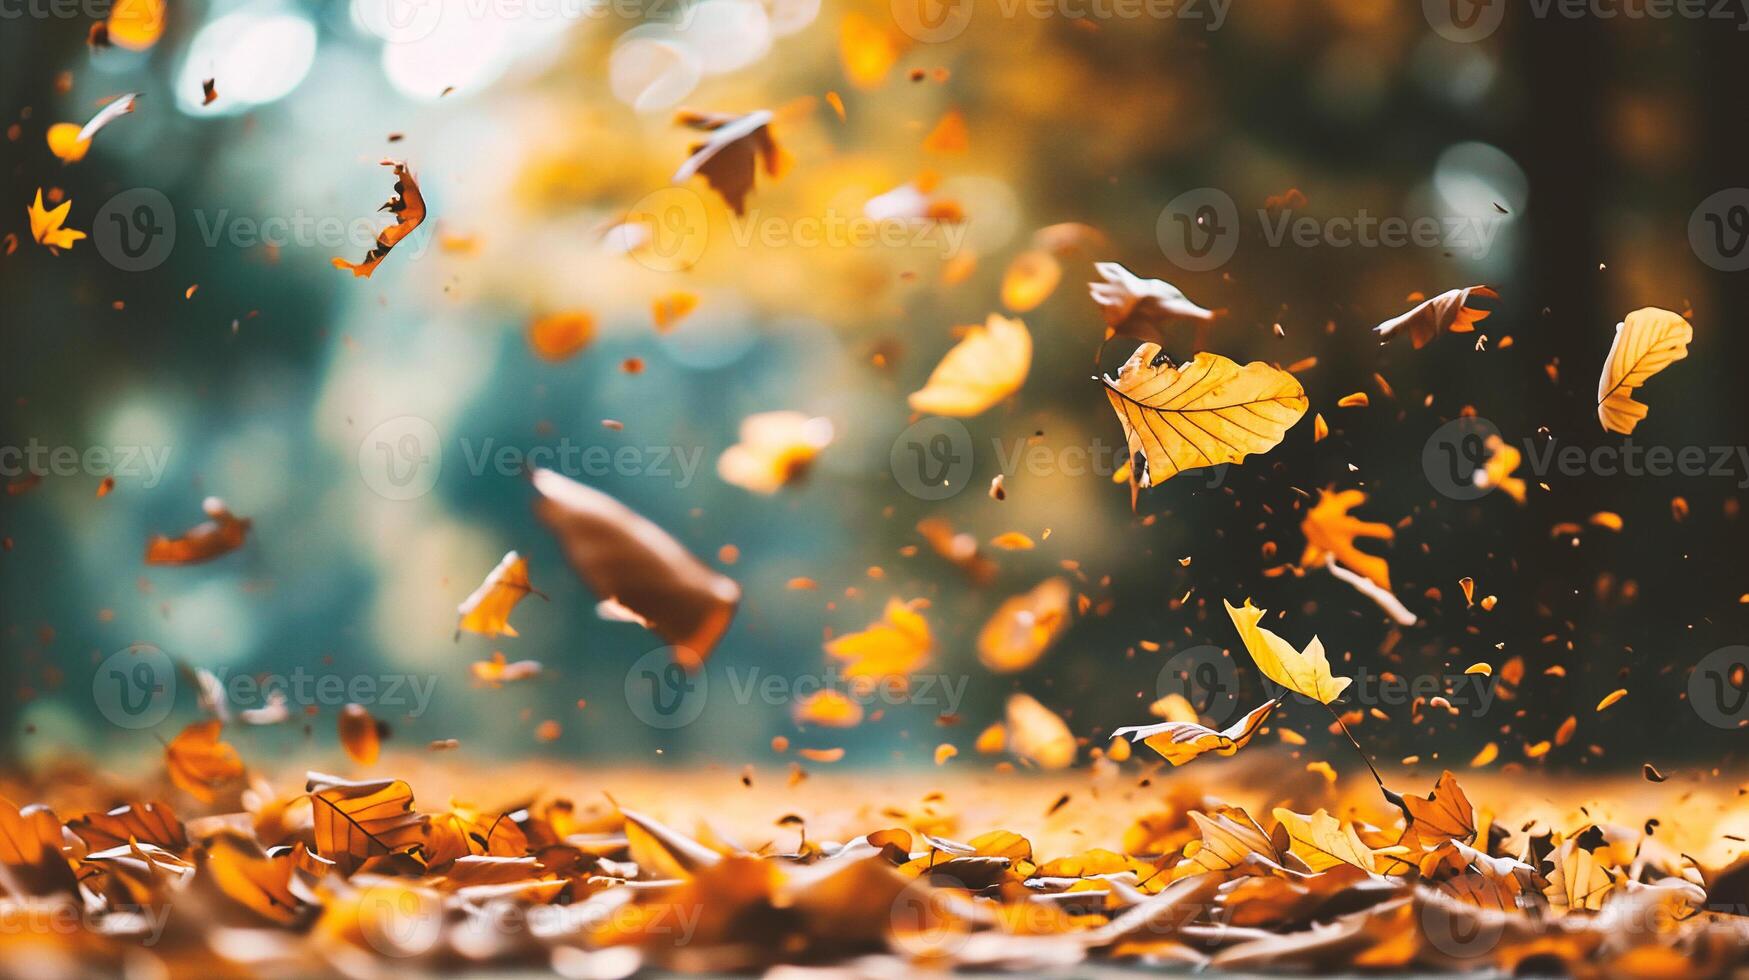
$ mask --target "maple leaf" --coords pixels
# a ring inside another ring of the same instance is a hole
[[[918,609],[894,597],[888,600],[881,620],[870,624],[865,630],[837,637],[825,644],[825,651],[829,656],[845,662],[845,677],[855,683],[884,683],[905,684],[909,674],[921,666],[933,648],[933,642],[927,621]]]
[[[914,411],[957,417],[968,417],[978,415],[1018,391],[1024,383],[1030,370],[1033,346],[1031,336],[1022,320],[990,314],[984,325],[968,327],[964,336],[943,358],[932,372],[924,387],[909,396],[908,403]]]
[[[1217,731],[1194,722],[1170,721],[1154,725],[1119,728],[1111,734],[1111,738],[1125,737],[1132,741],[1141,741],[1176,767],[1210,752],[1225,756],[1232,756],[1249,742],[1280,702],[1276,698],[1249,712],[1225,730]]]
[[[1657,308],[1644,308],[1631,313],[1619,324],[1600,378],[1598,392],[1598,415],[1604,430],[1631,435],[1639,421],[1646,417],[1649,408],[1634,399],[1633,393],[1654,375],[1687,356],[1687,348],[1693,337],[1692,327],[1682,316]]]
[[[360,263],[353,263],[341,257],[332,258],[331,263],[335,268],[350,270],[355,277],[369,278],[393,248],[413,233],[426,218],[427,211],[422,192],[405,162],[385,158],[380,165],[391,167],[396,178],[392,196],[379,210],[391,212],[395,222],[379,232],[374,245]]]
[[[1450,770],[1445,770],[1432,790],[1425,798],[1412,795],[1392,799],[1404,812],[1407,823],[1403,837],[1404,842],[1418,844],[1424,847],[1435,847],[1452,840],[1468,843],[1475,841],[1477,830],[1474,807]]]
[[[1420,349],[1442,332],[1460,333],[1473,331],[1477,323],[1487,318],[1492,311],[1468,306],[1469,300],[1478,297],[1498,299],[1499,294],[1489,286],[1478,285],[1447,291],[1421,302],[1405,313],[1377,325],[1373,330],[1383,343],[1407,332],[1414,349]]]
[[[1366,502],[1367,495],[1357,488],[1337,492],[1321,490],[1318,501],[1307,513],[1300,526],[1308,542],[1299,563],[1302,568],[1310,568],[1323,563],[1327,555],[1334,556],[1341,564],[1386,590],[1390,588],[1388,564],[1385,559],[1360,551],[1356,544],[1356,538],[1364,537],[1387,541],[1393,540],[1394,532],[1389,525],[1361,520],[1347,514],[1351,509]]]
[[[44,209],[42,190],[38,188],[34,202],[27,209],[32,238],[57,255],[59,249],[70,249],[75,242],[87,237],[85,232],[63,227],[69,215],[73,200],[67,199],[53,210]]]
[[[1108,398],[1123,428],[1132,462],[1131,487],[1144,488],[1158,485],[1187,470],[1243,461],[1248,455],[1271,451],[1303,416],[1309,404],[1302,387],[1291,374],[1258,361],[1242,366],[1220,355],[1202,352],[1185,364],[1174,368],[1157,343],[1142,343],[1113,379],[1107,375],[1103,380]]]
[[[1256,607],[1247,599],[1242,608],[1232,607],[1230,603],[1223,603],[1247,651],[1262,672],[1270,679],[1290,690],[1327,705],[1337,698],[1351,683],[1352,679],[1334,677],[1320,641],[1315,635],[1302,652],[1298,651],[1276,634],[1258,625],[1266,611]]]

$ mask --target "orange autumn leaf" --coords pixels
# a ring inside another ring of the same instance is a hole
[[[539,661],[532,660],[508,661],[502,651],[494,651],[491,659],[486,661],[476,661],[470,665],[470,672],[476,682],[483,686],[495,688],[503,684],[538,677],[544,669]]]
[[[847,11],[840,20],[838,43],[839,54],[846,76],[853,85],[862,89],[871,89],[880,85],[897,61],[900,53],[898,42],[882,21],[878,21],[858,11]]]
[[[927,621],[917,609],[895,597],[888,600],[881,620],[871,624],[863,631],[840,636],[825,644],[825,653],[845,663],[844,671],[846,678],[859,683],[906,683],[909,675],[925,663],[934,645]]]
[[[207,497],[201,506],[209,519],[187,531],[182,537],[172,539],[158,534],[148,541],[145,557],[146,564],[161,565],[195,564],[218,558],[241,547],[251,527],[250,520],[232,515],[221,498]]]
[[[353,761],[364,766],[374,765],[379,756],[382,742],[388,733],[387,725],[374,718],[364,706],[354,703],[343,705],[338,717],[338,735],[342,746]]]
[[[312,877],[302,869],[306,862],[320,860],[311,857],[304,842],[300,841],[270,856],[254,841],[240,833],[229,831],[218,834],[204,845],[202,868],[222,894],[268,921],[287,926],[297,925],[313,913],[319,901],[314,891]]]
[[[1525,480],[1512,475],[1522,463],[1522,452],[1505,441],[1497,434],[1490,434],[1483,446],[1488,455],[1483,465],[1474,472],[1472,478],[1475,486],[1483,489],[1500,488],[1521,505],[1525,501],[1527,485]]]
[[[560,362],[575,356],[592,342],[596,334],[596,322],[594,316],[584,310],[544,315],[531,321],[527,331],[528,343],[536,355],[547,361]]]
[[[233,746],[219,740],[223,724],[216,718],[190,724],[165,746],[165,756],[168,773],[174,784],[202,802],[211,802],[217,789],[243,776],[244,764]]]
[[[1424,798],[1412,794],[1392,800],[1403,810],[1407,823],[1403,836],[1403,842],[1424,847],[1436,847],[1448,841],[1474,842],[1477,832],[1475,809],[1452,772],[1445,770],[1433,790]]]
[[[1073,764],[1077,750],[1075,738],[1061,717],[1025,693],[1016,693],[1009,696],[1005,713],[1008,749],[1016,756],[1043,769],[1063,769]]]
[[[680,290],[657,297],[652,304],[652,316],[655,330],[660,334],[669,332],[684,318],[697,308],[699,301],[698,295]]]
[[[1488,317],[1493,311],[1470,306],[1469,301],[1476,297],[1498,299],[1500,294],[1484,284],[1470,287],[1450,290],[1422,302],[1403,314],[1381,323],[1373,329],[1383,343],[1405,334],[1409,336],[1414,349],[1420,349],[1442,332],[1460,333],[1473,331],[1476,324]]]
[[[380,165],[391,167],[396,178],[392,196],[379,210],[390,212],[395,222],[378,233],[375,244],[366,254],[362,261],[355,264],[341,257],[332,258],[331,263],[335,268],[350,270],[355,277],[369,278],[393,248],[413,233],[426,218],[426,205],[419,187],[405,162],[385,158]]]
[[[1048,251],[1033,249],[1021,253],[1012,260],[1005,272],[1001,288],[1002,303],[1009,310],[1016,313],[1028,312],[1037,307],[1053,293],[1061,280],[1062,268],[1056,257]]]
[[[942,154],[955,154],[964,153],[969,147],[969,135],[964,114],[959,109],[950,109],[937,123],[923,141],[922,146],[926,152]]]
[[[177,854],[184,854],[188,848],[188,839],[183,825],[169,806],[159,801],[119,805],[107,811],[88,813],[67,822],[67,828],[82,840],[90,851],[99,851],[124,846],[133,841],[148,843]]]
[[[673,176],[672,183],[683,184],[695,175],[702,176],[738,216],[745,213],[746,198],[754,188],[756,172],[761,164],[769,178],[779,179],[789,167],[789,158],[776,141],[770,129],[774,114],[768,110],[758,110],[741,115],[682,111],[675,118],[676,124],[709,133],[705,141],[691,146],[688,158]]]
[[[1355,540],[1362,537],[1386,541],[1394,539],[1394,531],[1389,525],[1361,520],[1347,514],[1350,510],[1366,502],[1366,494],[1357,488],[1337,492],[1321,490],[1317,504],[1308,511],[1300,527],[1308,542],[1299,563],[1302,568],[1311,568],[1323,563],[1327,555],[1384,589],[1390,589],[1388,562],[1384,559],[1359,550]]]
[[[831,420],[792,411],[774,411],[751,415],[742,420],[739,429],[739,443],[726,449],[718,460],[718,474],[726,482],[755,493],[772,494],[805,476],[818,453],[832,443],[834,430]]]
[[[167,0],[116,0],[104,25],[106,42],[129,50],[141,51],[152,47],[163,35],[165,28]]]
[[[405,781],[391,779],[350,781],[312,771],[307,777],[306,790],[310,797],[316,851],[320,856],[335,863],[343,873],[350,874],[369,858],[410,850],[424,842],[428,819],[412,811],[413,792]]]
[[[0,866],[5,872],[5,880],[27,895],[40,896],[58,895],[75,896],[78,890],[74,872],[62,850],[63,826],[49,807],[36,804],[19,807],[4,796],[0,796]]]
[[[1142,742],[1159,754],[1175,767],[1211,752],[1230,757],[1247,744],[1279,704],[1279,700],[1270,700],[1242,717],[1225,730],[1217,731],[1194,722],[1170,721],[1154,725],[1125,727],[1115,730],[1110,737]]]
[[[1011,673],[1026,669],[1036,662],[1068,626],[1072,588],[1066,578],[1054,577],[1042,582],[1032,590],[1006,599],[978,633],[977,646],[980,663],[995,673]]]
[[[863,706],[840,691],[824,689],[814,692],[798,701],[794,710],[794,719],[800,724],[832,728],[853,728],[864,720]]]
[[[914,411],[957,417],[975,416],[1014,394],[1022,387],[1030,370],[1033,346],[1031,335],[1022,321],[991,314],[983,326],[969,326],[963,339],[946,354],[931,374],[925,386],[909,396],[908,403]]]
[[[61,249],[70,249],[74,243],[88,236],[84,232],[64,227],[72,205],[71,198],[65,200],[53,209],[45,209],[43,202],[43,191],[39,188],[33,203],[26,208],[33,240],[49,249],[55,255]]]
[[[515,551],[509,551],[486,577],[482,584],[458,606],[457,639],[463,630],[485,636],[518,636],[517,632],[508,621],[509,614],[530,593],[546,598],[544,594],[533,588],[528,575],[527,562]]]

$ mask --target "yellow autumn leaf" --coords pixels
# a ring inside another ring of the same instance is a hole
[[[774,411],[751,415],[742,420],[739,430],[740,442],[724,451],[718,460],[718,474],[726,482],[755,493],[772,494],[805,475],[818,453],[831,443],[835,433],[831,420],[792,411]]]
[[[1142,461],[1131,478],[1136,487],[1156,486],[1186,470],[1242,461],[1248,455],[1266,452],[1278,445],[1287,431],[1302,418],[1309,404],[1301,385],[1291,374],[1258,361],[1242,366],[1220,355],[1204,351],[1182,366],[1174,367],[1157,343],[1142,343],[1120,370],[1117,379],[1105,376],[1106,394],[1124,430],[1131,460],[1141,453]]]
[[[845,677],[857,683],[891,681],[902,684],[911,672],[923,663],[932,648],[932,639],[927,622],[919,612],[897,598],[889,599],[882,619],[862,631],[838,637],[825,645],[826,654],[846,662]]]
[[[1567,911],[1580,910],[1597,911],[1602,908],[1604,898],[1615,885],[1614,878],[1608,869],[1608,847],[1588,851],[1578,845],[1578,835],[1574,835],[1546,858],[1553,867],[1546,876],[1547,884],[1543,891],[1551,907]]]
[[[1009,697],[1006,708],[1006,726],[1008,733],[1008,747],[1015,755],[1044,769],[1063,769],[1073,764],[1076,754],[1075,738],[1061,717],[1030,696],[1022,693],[1015,693]]]
[[[100,130],[119,117],[134,111],[139,93],[127,93],[112,100],[102,108],[84,125],[62,122],[50,126],[45,135],[47,144],[52,153],[64,163],[71,164],[83,159],[90,149],[91,142]]]
[[[898,59],[900,52],[893,33],[884,28],[880,22],[858,11],[849,11],[840,20],[839,53],[847,77],[857,88],[870,89],[879,86]]]
[[[1274,633],[1257,625],[1266,612],[1246,601],[1242,608],[1235,608],[1223,601],[1246,649],[1259,668],[1267,677],[1283,687],[1328,705],[1350,685],[1352,679],[1334,677],[1320,641],[1315,635],[1302,651],[1297,651],[1286,641]]]
[[[34,202],[27,210],[33,239],[53,251],[69,248],[77,241],[87,237],[85,232],[63,227],[69,215],[72,202],[69,198],[53,209],[44,209],[42,189],[38,188]]]
[[[1068,625],[1072,590],[1068,580],[1053,576],[1031,590],[1007,599],[983,626],[977,638],[978,659],[987,668],[996,673],[1010,673],[1026,669],[1036,662]]]
[[[1631,434],[1639,421],[1646,417],[1649,407],[1633,398],[1633,393],[1651,377],[1687,355],[1687,347],[1693,336],[1692,327],[1682,316],[1657,308],[1645,308],[1632,312],[1619,324],[1600,378],[1598,394],[1598,415],[1604,430],[1624,434]]]
[[[1146,726],[1131,726],[1117,729],[1110,737],[1141,741],[1176,767],[1210,752],[1229,757],[1245,746],[1279,704],[1279,700],[1270,700],[1247,714],[1225,730],[1217,731],[1194,722],[1172,721]]]
[[[1372,873],[1375,867],[1374,852],[1361,840],[1352,823],[1343,823],[1323,809],[1306,816],[1284,808],[1274,808],[1273,815],[1289,836],[1291,852],[1306,862],[1313,872],[1321,872],[1346,863]]]
[[[1473,473],[1473,483],[1480,489],[1500,488],[1521,505],[1525,500],[1527,485],[1525,480],[1512,475],[1522,463],[1522,452],[1505,441],[1497,434],[1491,434],[1483,445],[1488,454],[1486,462]]]
[[[908,400],[912,410],[947,416],[968,417],[977,415],[1018,391],[1027,377],[1032,355],[1032,339],[1023,321],[991,313],[985,325],[970,327],[962,340],[946,354],[931,374],[924,388],[911,394]]]
[[[1060,281],[1062,273],[1061,265],[1054,255],[1046,251],[1034,249],[1019,254],[1010,263],[1005,272],[1001,288],[1002,302],[1007,309],[1017,313],[1024,313],[1037,307],[1054,292]]]
[[[1244,810],[1234,807],[1220,807],[1212,815],[1193,810],[1188,814],[1202,836],[1184,847],[1185,859],[1173,870],[1174,878],[1207,871],[1224,871],[1238,866],[1251,856],[1257,854],[1277,863],[1281,857],[1269,837]]]

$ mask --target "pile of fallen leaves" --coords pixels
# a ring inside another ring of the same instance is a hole
[[[814,839],[800,816],[778,818],[787,842],[746,846],[707,826],[693,837],[609,799],[586,806],[551,797],[495,811],[454,803],[442,810],[421,809],[409,782],[392,778],[353,781],[311,771],[302,793],[282,795],[257,776],[186,821],[163,802],[137,801],[64,819],[46,806],[0,802],[0,918],[15,924],[0,940],[8,973],[69,975],[152,963],[205,976],[332,972],[363,977],[491,964],[552,969],[567,977],[623,977],[644,968],[737,972],[783,964],[852,964],[859,972],[901,974],[914,965],[1038,968],[1069,966],[1091,958],[1245,969],[1469,970],[1488,966],[1519,973],[1666,977],[1720,975],[1744,961],[1746,865],[1706,870],[1645,827],[1501,825],[1446,772],[1428,795],[1386,793],[1387,804],[1305,814],[1280,806],[1259,817],[1173,779],[1119,838],[1072,853],[1038,853],[1023,835],[997,828],[958,840],[957,819],[932,808],[880,810],[888,821],[846,841]],[[171,745],[168,776],[186,791],[237,759],[212,722],[200,722]]]

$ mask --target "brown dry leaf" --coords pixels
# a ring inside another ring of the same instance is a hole
[[[696,175],[703,176],[737,215],[744,214],[746,199],[754,188],[756,173],[762,163],[768,177],[779,179],[790,167],[790,156],[778,145],[769,128],[774,114],[768,110],[757,110],[742,115],[681,111],[675,118],[675,124],[709,133],[705,141],[691,146],[688,158],[673,176],[672,183],[683,184]]]
[[[1009,696],[1006,707],[1007,746],[1014,755],[1043,769],[1063,769],[1073,764],[1077,748],[1075,738],[1062,718],[1025,693],[1015,693]]]
[[[1056,290],[1062,275],[1062,266],[1053,254],[1045,250],[1033,249],[1021,253],[1012,260],[1005,271],[1001,289],[1002,304],[1011,312],[1024,313],[1035,309]]]
[[[1404,811],[1407,824],[1402,838],[1404,843],[1425,848],[1433,848],[1454,840],[1467,844],[1475,842],[1477,827],[1474,807],[1450,770],[1445,770],[1428,796],[1423,799],[1412,794],[1392,800]]]
[[[1367,502],[1366,494],[1357,488],[1338,492],[1328,489],[1320,492],[1317,504],[1308,511],[1301,526],[1308,542],[1299,563],[1302,568],[1311,568],[1324,563],[1326,556],[1332,556],[1345,567],[1361,575],[1383,589],[1390,589],[1388,563],[1385,559],[1360,551],[1355,540],[1362,537],[1388,541],[1394,539],[1394,531],[1389,525],[1365,521],[1349,516],[1348,511]]]
[[[1500,294],[1487,285],[1477,285],[1447,291],[1422,302],[1403,314],[1379,324],[1373,330],[1382,342],[1387,342],[1404,333],[1408,334],[1414,349],[1420,349],[1442,332],[1460,333],[1473,331],[1476,324],[1488,317],[1492,311],[1469,306],[1469,301],[1475,297],[1498,299]]]
[[[428,815],[429,827],[426,837],[426,861],[431,869],[440,870],[449,867],[451,876],[456,874],[453,863],[475,856],[522,860],[529,850],[529,839],[511,816],[500,813],[485,812],[464,804],[452,803],[448,811]],[[517,868],[515,878],[529,877],[526,869]],[[483,869],[474,868],[475,874]]]
[[[1615,885],[1614,875],[1608,870],[1611,862],[1608,846],[1586,851],[1579,843],[1581,834],[1574,834],[1563,843],[1546,859],[1552,867],[1547,876],[1548,885],[1543,892],[1552,908],[1568,912],[1581,910],[1595,912],[1602,909],[1605,898]]]
[[[536,468],[531,479],[537,493],[536,514],[554,534],[574,571],[603,603],[598,610],[615,618],[633,618],[677,648],[676,657],[691,670],[704,662],[730,624],[741,598],[740,588],[734,581],[705,565],[663,529],[607,495],[550,470]]]
[[[1156,725],[1123,727],[1113,732],[1111,737],[1143,742],[1176,767],[1210,752],[1230,757],[1247,744],[1279,704],[1279,700],[1270,700],[1242,717],[1225,730],[1216,731],[1193,721],[1169,721]]]
[[[1116,262],[1097,262],[1094,269],[1105,281],[1089,283],[1089,291],[1094,301],[1100,306],[1107,328],[1107,337],[1123,334],[1157,343],[1165,343],[1164,327],[1176,322],[1187,321],[1205,326],[1213,322],[1219,314],[1190,301],[1177,287],[1158,279],[1141,279]]]
[[[1308,404],[1303,388],[1290,374],[1257,361],[1243,367],[1220,355],[1204,352],[1176,368],[1156,343],[1143,343],[1123,366],[1116,380],[1104,377],[1107,396],[1124,430],[1131,460],[1137,463],[1131,487],[1154,487],[1185,471],[1227,463],[1240,463],[1249,455],[1267,452],[1280,443],[1287,430],[1303,417]]]
[[[201,505],[209,519],[187,531],[182,537],[173,539],[158,535],[148,541],[144,559],[147,564],[162,565],[192,564],[208,561],[232,552],[242,546],[251,527],[250,520],[234,516],[219,497],[207,497]]]
[[[774,411],[751,415],[742,420],[739,430],[740,442],[724,451],[717,463],[718,475],[726,482],[755,493],[772,494],[805,476],[819,452],[829,446],[835,435],[831,420],[792,411]]]
[[[1681,315],[1657,308],[1645,308],[1632,312],[1619,324],[1600,378],[1598,392],[1598,415],[1603,429],[1630,436],[1640,420],[1646,417],[1649,408],[1632,397],[1635,391],[1654,375],[1687,356],[1687,348],[1693,337],[1692,327]]]
[[[355,264],[341,257],[335,257],[330,261],[335,268],[350,270],[355,277],[369,278],[394,247],[413,233],[426,218],[426,205],[417,183],[404,161],[384,159],[380,165],[391,167],[396,178],[392,196],[379,210],[390,212],[395,222],[378,233],[374,246],[366,254],[362,261]]]
[[[996,673],[1011,673],[1026,669],[1035,663],[1065,629],[1069,622],[1071,587],[1067,579],[1055,577],[1046,580],[1028,592],[1008,598],[981,628],[977,641],[979,661],[988,669]]]
[[[169,806],[159,801],[121,805],[108,811],[88,813],[67,822],[67,828],[80,838],[91,852],[123,846],[134,841],[149,843],[174,853],[183,854],[188,851],[188,840],[183,826]]]
[[[593,315],[584,311],[573,311],[540,316],[530,322],[527,332],[528,343],[537,356],[547,361],[558,362],[568,360],[588,346],[596,336],[596,322]]]
[[[165,757],[169,776],[177,786],[202,802],[211,802],[217,789],[244,776],[244,767],[241,758],[233,746],[218,740],[223,726],[217,718],[190,724],[165,746]]]
[[[911,673],[923,665],[934,646],[928,623],[915,606],[891,597],[885,608],[882,620],[872,623],[863,631],[838,637],[825,644],[825,651],[829,656],[845,662],[844,676],[856,683],[905,683]]]
[[[102,108],[83,126],[73,123],[57,123],[49,127],[46,133],[46,141],[51,152],[64,163],[71,164],[83,159],[89,150],[92,140],[100,130],[118,118],[135,110],[140,93],[127,93],[117,97]]]
[[[1193,810],[1189,815],[1201,836],[1184,847],[1184,859],[1173,872],[1176,878],[1208,871],[1225,871],[1238,867],[1254,855],[1278,864],[1283,856],[1270,838],[1243,809],[1232,807],[1219,807],[1212,814]]]
[[[379,756],[382,742],[388,735],[387,726],[373,717],[364,706],[354,703],[348,703],[339,711],[337,727],[339,739],[347,754],[358,764],[364,766],[374,765]]]
[[[313,771],[307,775],[306,792],[310,795],[316,852],[349,875],[370,858],[413,850],[425,843],[428,819],[412,811],[413,791],[405,781],[391,779],[351,781]]]
[[[1032,354],[1032,339],[1023,321],[991,313],[983,326],[969,326],[963,339],[946,354],[931,374],[925,386],[909,396],[908,403],[914,411],[946,416],[967,417],[978,415],[1018,391],[1024,383],[1030,369]]]
[[[518,603],[531,593],[547,598],[530,584],[526,561],[515,551],[509,551],[488,575],[479,587],[458,606],[457,639],[462,631],[487,636],[518,636],[507,619]]]

